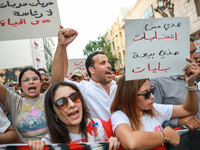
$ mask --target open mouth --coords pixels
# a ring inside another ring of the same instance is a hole
[[[77,116],[79,112],[78,110],[74,112],[69,114],[68,116],[73,118]]]
[[[31,92],[31,93],[36,91],[36,87],[31,87],[27,89],[29,90],[27,91]]]
[[[111,72],[112,71],[105,71],[105,73],[110,79],[112,77]]]

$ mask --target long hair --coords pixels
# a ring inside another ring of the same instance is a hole
[[[84,100],[82,95],[76,85],[73,84],[68,82],[65,82],[61,81],[63,82],[58,82],[53,84],[48,90],[45,97],[45,113],[46,117],[47,125],[49,129],[50,137],[52,143],[69,143],[70,141],[69,131],[68,130],[62,122],[57,118],[55,118],[56,114],[53,107],[55,93],[59,87],[66,86],[68,86],[75,90],[76,92],[80,93],[79,97],[81,101],[82,105],[83,114],[82,119],[80,125],[81,133],[85,136],[86,142],[88,138],[87,133],[87,119],[92,117],[87,106]]]
[[[140,114],[140,110],[138,106],[137,94],[140,87],[144,84],[147,79],[125,81],[125,77],[124,75],[120,77],[118,81],[118,85],[115,97],[111,105],[110,111],[113,113],[118,110],[120,110],[124,112],[127,116],[128,117],[130,122],[133,129],[134,130],[141,130],[143,127],[142,123],[140,119],[141,118]],[[153,107],[149,110],[145,110],[143,111],[144,113],[149,115],[152,117],[156,117],[158,112],[156,111],[154,107]]]

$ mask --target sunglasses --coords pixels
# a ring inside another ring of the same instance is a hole
[[[2,73],[1,72],[0,77],[4,77],[6,75]]]
[[[143,96],[147,99],[149,99],[151,95],[151,93],[154,94],[155,92],[155,86],[151,86],[150,91],[147,92],[143,94],[136,94],[139,96]]]
[[[73,92],[75,93],[71,93],[68,97],[62,97],[58,99],[54,102],[54,105],[59,108],[62,109],[68,106],[68,103],[69,99],[68,101],[69,97],[71,101],[72,100],[75,104],[76,103],[80,102],[79,93]]]

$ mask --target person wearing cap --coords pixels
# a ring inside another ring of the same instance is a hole
[[[80,70],[74,70],[72,74],[72,78],[71,76],[72,81],[75,81],[79,83],[83,80],[85,80],[84,77],[83,72]]]
[[[40,93],[43,93],[49,88],[50,84],[50,78],[48,74],[46,73],[40,73],[41,75],[41,86]]]

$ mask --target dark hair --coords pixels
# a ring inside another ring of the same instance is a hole
[[[190,42],[194,42],[194,38],[193,40],[190,36]]]
[[[86,142],[88,138],[87,133],[87,119],[92,117],[82,95],[76,85],[73,84],[68,82],[61,81],[61,82],[54,83],[48,90],[45,97],[45,112],[47,124],[49,130],[51,142],[54,143],[69,143],[70,141],[69,131],[59,119],[55,117],[56,115],[54,109],[53,110],[55,92],[56,92],[58,88],[64,86],[68,86],[75,90],[76,92],[80,93],[79,97],[81,101],[82,105],[83,114],[82,119],[80,125],[81,133],[85,136]]]
[[[133,129],[134,130],[139,130],[143,128],[142,121],[141,123],[140,116],[140,110],[138,106],[137,95],[138,91],[140,88],[148,79],[144,79],[136,80],[125,81],[125,75],[123,75],[119,78],[118,83],[118,85],[116,93],[113,101],[110,108],[111,113],[113,113],[118,110],[120,110],[124,112],[127,116],[128,117],[131,124],[131,126]],[[153,106],[150,110],[145,110],[143,111],[144,113],[156,118],[158,117],[155,117],[159,114]]]
[[[22,70],[19,75],[19,82],[18,80],[20,88],[21,86],[21,79],[23,75],[26,71],[30,70],[36,73],[40,79],[41,82],[41,76],[39,72],[34,68],[30,67],[26,67],[23,69]],[[22,88],[21,87],[21,92],[23,92]]]
[[[93,59],[93,57],[99,54],[101,54],[106,55],[102,52],[100,51],[96,51],[92,53],[87,57],[85,67],[86,65],[87,72],[90,78],[91,78],[91,73],[89,71],[89,67],[94,67],[94,63],[95,63]]]
[[[43,68],[38,68],[37,71],[39,72],[40,71],[44,71],[46,73],[48,72]]]
[[[49,78],[50,78],[48,74],[46,73],[40,73],[40,75],[44,75],[48,77]]]
[[[116,75],[116,69],[112,67],[111,70],[112,71],[114,71]]]

